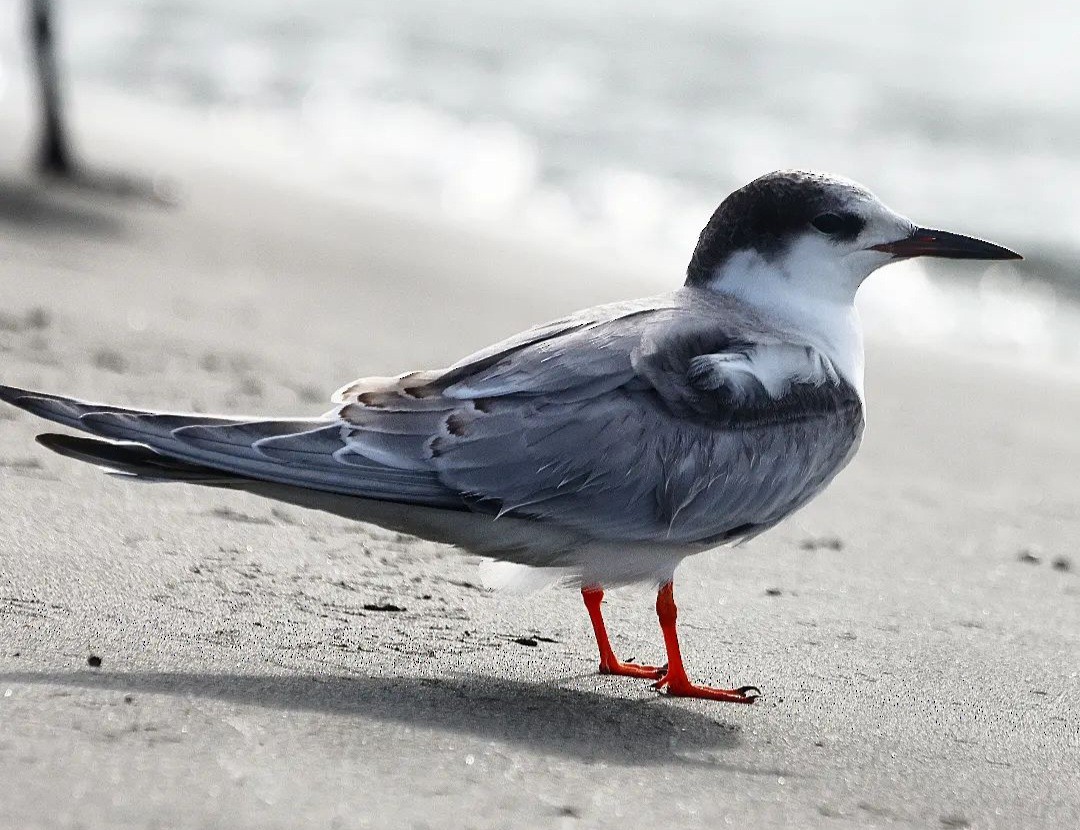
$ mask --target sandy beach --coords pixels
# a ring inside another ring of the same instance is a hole
[[[765,694],[753,708],[665,698],[638,681],[595,677],[595,650],[579,597],[570,591],[517,596],[483,590],[475,561],[436,545],[248,496],[180,486],[134,485],[48,453],[31,440],[45,425],[9,407],[0,418],[0,826],[25,828],[518,827],[1069,827],[1080,821],[1080,431],[1080,385],[872,339],[868,363],[869,426],[861,454],[825,495],[787,523],[744,548],[698,556],[680,569],[676,583],[687,660],[703,682],[758,685]],[[10,165],[0,180],[0,359],[4,383],[162,409],[318,415],[334,389],[354,377],[445,363],[500,336],[587,304],[660,290],[681,276],[608,272],[520,242],[465,234],[461,228],[253,180],[230,170],[174,167],[181,199],[172,207],[27,181]],[[610,593],[606,611],[620,651],[648,662],[662,649],[648,592]]]

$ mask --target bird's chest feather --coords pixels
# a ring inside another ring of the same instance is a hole
[[[762,360],[753,354],[736,357],[707,355],[694,361],[698,393],[691,421],[665,451],[665,473],[657,493],[658,519],[667,523],[671,537],[687,541],[745,534],[746,528],[768,528],[809,501],[827,485],[855,454],[863,429],[863,404],[857,391],[831,368],[829,361],[813,350],[791,347],[773,347],[783,350]]]

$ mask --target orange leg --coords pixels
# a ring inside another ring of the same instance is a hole
[[[689,681],[682,659],[676,628],[677,610],[673,595],[673,584],[669,582],[661,587],[657,595],[656,608],[666,647],[668,660],[668,669],[655,685],[656,689],[667,688],[668,693],[674,696],[700,698],[747,704],[752,703],[761,692],[754,686],[745,686],[735,689],[721,689],[695,685]]]
[[[581,592],[593,627],[600,655],[599,673],[650,679],[659,679],[666,673],[664,668],[619,661],[616,657],[610,643],[601,611],[601,602],[605,593],[598,587],[582,588]]]

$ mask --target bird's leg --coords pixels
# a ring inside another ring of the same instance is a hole
[[[651,679],[659,679],[665,672],[664,668],[619,661],[616,657],[610,643],[601,611],[601,604],[604,594],[603,590],[597,587],[583,587],[581,591],[592,624],[600,655],[599,673]]]
[[[686,673],[682,659],[676,628],[677,610],[673,595],[673,583],[667,582],[658,590],[656,609],[664,639],[668,659],[667,670],[654,686],[658,690],[666,687],[669,694],[675,696],[708,699],[739,703],[752,703],[760,693],[756,687],[746,686],[735,689],[721,689],[696,685],[690,682]]]

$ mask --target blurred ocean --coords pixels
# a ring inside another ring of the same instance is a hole
[[[1080,319],[1068,298],[1080,295],[1080,74],[1080,5],[1053,2],[975,3],[921,0],[828,3],[691,0],[652,4],[631,0],[471,0],[454,3],[416,0],[82,0],[59,3],[63,60],[73,82],[70,97],[81,119],[93,118],[86,102],[98,89],[170,109],[180,124],[255,125],[261,141],[286,149],[266,156],[267,165],[312,183],[413,205],[484,229],[511,229],[551,245],[569,237],[607,260],[657,269],[659,285],[676,283],[699,229],[720,198],[749,179],[778,167],[808,167],[842,173],[868,185],[894,207],[921,222],[992,239],[1029,256],[1018,268],[950,264],[947,269],[905,265],[903,278],[871,280],[862,305],[870,329],[936,344],[960,344],[1026,363],[1080,366]],[[24,2],[6,0],[0,35],[0,92],[25,74]],[[219,144],[203,152],[253,155],[247,147]]]

